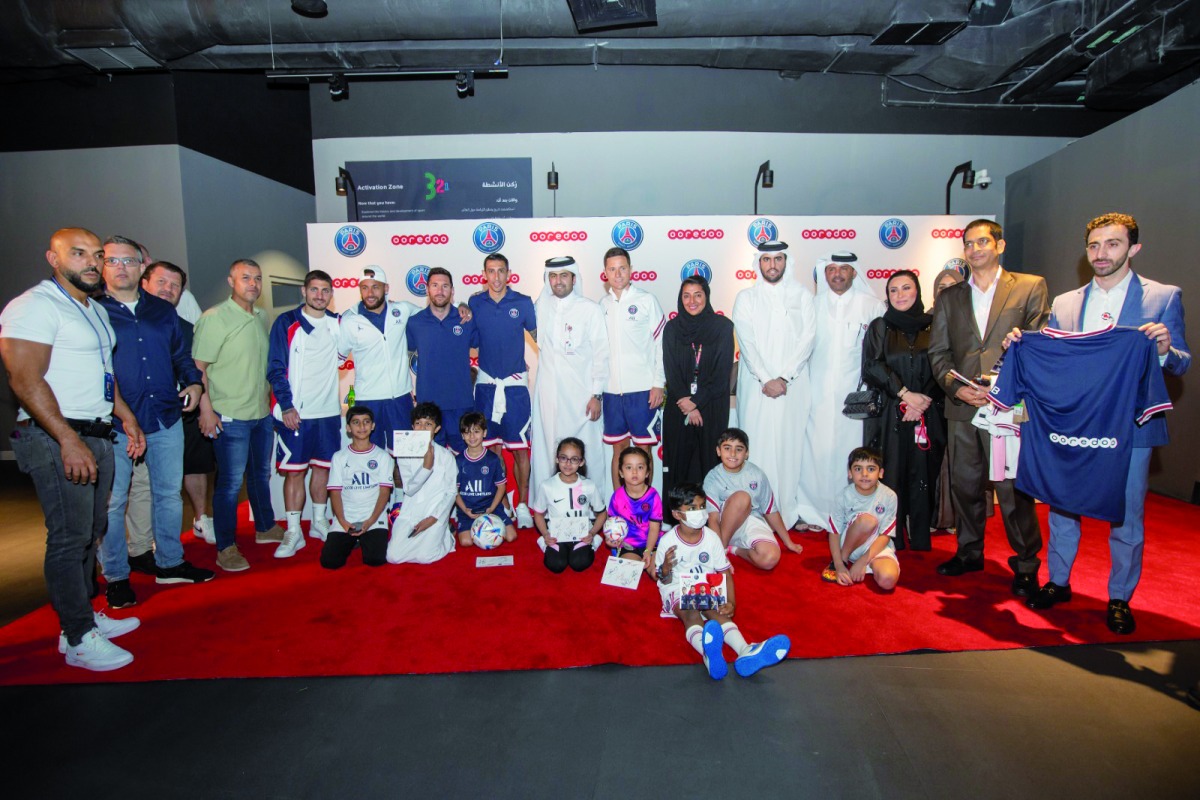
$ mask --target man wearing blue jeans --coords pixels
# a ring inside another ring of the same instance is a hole
[[[200,427],[205,436],[214,438],[218,472],[213,498],[214,520],[218,567],[231,572],[247,570],[250,565],[235,543],[238,494],[244,475],[256,529],[256,544],[279,543],[285,532],[275,522],[269,485],[275,436],[269,410],[266,376],[268,345],[266,314],[253,306],[263,290],[260,266],[251,259],[240,259],[231,264],[227,281],[231,289],[231,299],[206,311],[195,326],[192,356],[204,377],[206,391],[200,400]]]
[[[128,435],[127,456],[137,458],[145,448],[138,422],[118,392],[112,369],[114,334],[105,310],[89,298],[101,283],[100,262],[103,254],[99,238],[85,229],[61,229],[53,235],[46,257],[53,270],[52,276],[12,301],[0,315],[0,353],[20,408],[12,444],[20,469],[31,477],[47,522],[45,577],[50,600],[60,622],[59,652],[65,654],[67,664],[97,671],[115,670],[132,662],[133,655],[110,641],[139,627],[137,618],[114,620],[94,611],[90,603],[96,544],[105,529],[107,501],[113,476],[112,414],[119,416]]]
[[[181,410],[195,408],[202,390],[201,377],[185,346],[182,324],[172,304],[140,289],[141,257],[137,243],[117,235],[104,241],[104,276],[107,293],[98,301],[105,307],[116,335],[114,366],[117,384],[125,386],[125,398],[146,437],[145,461],[149,478],[155,550],[149,557],[159,584],[206,582],[214,577],[212,571],[194,567],[184,560],[181,541],[182,515],[183,436]],[[130,571],[125,522],[134,462],[124,451],[127,439],[119,419],[114,423],[117,433],[112,494],[109,500],[107,530],[100,545],[100,559],[107,583],[106,596],[109,608],[119,609],[136,604],[136,597],[129,581]]]

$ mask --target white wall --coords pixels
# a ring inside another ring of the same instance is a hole
[[[746,214],[753,213],[753,186],[759,163],[769,159],[775,174],[775,188],[759,191],[759,212],[766,214],[797,215],[943,214],[946,182],[955,165],[972,159],[976,169],[987,168],[995,180],[987,191],[956,189],[953,195],[953,213],[1003,216],[1005,176],[1065,147],[1071,139],[1042,137],[688,132],[599,132],[424,136],[321,139],[313,141],[318,222],[346,221],[345,198],[335,196],[334,181],[338,167],[349,161],[482,157],[533,157],[534,216],[552,216],[553,196],[544,183],[552,161],[561,177],[556,210],[559,216]]]

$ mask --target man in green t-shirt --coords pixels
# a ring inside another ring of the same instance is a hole
[[[231,572],[250,568],[235,542],[238,497],[244,475],[256,529],[256,543],[277,543],[283,539],[283,531],[275,522],[269,485],[275,436],[269,410],[266,377],[268,342],[266,314],[253,305],[262,292],[262,271],[252,259],[240,259],[232,263],[227,280],[231,289],[231,299],[206,311],[196,323],[192,355],[203,375],[206,391],[200,402],[200,427],[204,435],[214,439],[218,471],[213,497],[213,515],[218,567]]]

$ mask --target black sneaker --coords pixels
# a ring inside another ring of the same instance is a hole
[[[193,566],[188,561],[183,561],[177,566],[164,569],[160,568],[156,570],[156,584],[201,583],[212,580],[215,576],[215,572]]]
[[[128,556],[128,563],[131,571],[153,576],[157,574],[157,568],[153,551],[147,551],[137,556]]]
[[[137,603],[136,597],[131,587],[128,579],[109,582],[107,585],[106,592],[107,606],[113,609],[120,609],[132,606]]]

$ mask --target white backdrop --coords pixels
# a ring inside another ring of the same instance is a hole
[[[814,263],[835,251],[848,250],[858,255],[857,274],[882,298],[887,277],[896,269],[909,268],[919,275],[924,300],[929,306],[936,275],[945,268],[967,269],[962,257],[962,228],[972,216],[773,216],[765,217],[737,216],[687,216],[548,218],[505,220],[458,220],[419,222],[321,223],[308,225],[309,267],[327,271],[334,279],[334,310],[344,310],[359,302],[357,276],[368,264],[382,267],[389,280],[389,299],[425,304],[425,278],[430,267],[442,266],[454,276],[457,303],[482,288],[482,262],[488,253],[499,251],[511,261],[510,286],[536,299],[543,287],[544,260],[555,256],[572,255],[581,266],[583,294],[598,301],[604,294],[602,254],[614,244],[630,251],[635,283],[656,295],[668,316],[674,315],[681,277],[699,272],[711,280],[713,306],[718,313],[730,314],[736,293],[754,283],[755,241],[785,240],[799,279],[812,286]],[[604,479],[609,453],[599,459],[589,454],[593,480]],[[527,347],[531,383],[536,373],[536,350]],[[349,368],[342,376],[343,398],[353,376]]]

